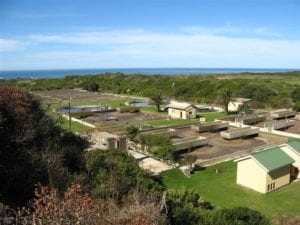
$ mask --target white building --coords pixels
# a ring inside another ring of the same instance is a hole
[[[171,101],[169,105],[167,105],[168,111],[168,116],[173,119],[191,119],[196,118],[196,107],[193,105],[189,103]]]
[[[229,102],[228,107],[228,111],[231,112],[236,112],[240,110],[244,105],[248,105],[251,100],[252,99],[242,98],[234,98]]]

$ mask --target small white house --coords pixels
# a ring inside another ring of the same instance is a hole
[[[235,98],[231,100],[228,105],[228,111],[231,112],[236,112],[240,110],[243,106],[249,104],[249,103],[251,100],[252,99],[242,98]]]
[[[168,114],[169,118],[174,119],[191,119],[196,118],[196,107],[193,105],[189,103],[171,101],[169,105],[167,105],[168,110]]]

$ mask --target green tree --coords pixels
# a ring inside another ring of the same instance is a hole
[[[225,114],[228,114],[228,105],[232,98],[233,93],[232,92],[230,89],[224,88],[225,89],[221,89],[219,93],[219,100],[222,105],[223,105]]]
[[[58,127],[50,117],[45,113],[38,100],[28,93],[5,85],[0,85],[0,137],[1,141],[0,156],[0,200],[7,204],[15,206],[21,205],[28,201],[33,196],[35,184],[39,183],[63,188],[66,184],[66,179],[69,173],[82,171],[84,167],[83,158],[83,151],[87,145],[87,142],[81,138],[65,131]]]
[[[247,85],[240,89],[239,93],[241,97],[248,98],[262,102],[267,102],[271,99],[269,98],[277,95],[277,93],[275,91],[267,86],[253,85]]]
[[[99,89],[99,84],[98,84],[95,82],[89,81],[87,81],[83,83],[82,86],[83,89],[88,91],[91,92],[97,92]]]
[[[298,112],[300,112],[300,101],[298,101],[294,104],[293,109],[294,110]]]
[[[154,103],[156,105],[158,113],[160,110],[160,106],[163,102],[163,99],[162,92],[158,90],[155,90],[150,96],[150,98]]]

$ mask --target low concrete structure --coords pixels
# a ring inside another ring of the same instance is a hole
[[[237,178],[236,182],[240,185],[252,189],[261,193],[266,193],[277,189],[281,187],[290,183],[291,177],[291,169],[292,165],[295,161],[291,157],[278,147],[254,153],[234,161],[237,162]]]
[[[256,136],[259,135],[259,128],[243,127],[241,128],[236,128],[224,131],[223,131],[219,134],[225,139],[229,140],[239,138],[243,138],[252,136]]]
[[[199,104],[195,105],[195,106],[198,113],[216,112],[221,112],[224,110],[220,107],[219,107],[212,105],[200,104]]]
[[[248,115],[241,119],[243,124],[245,124],[249,125],[265,121],[266,120],[266,116],[264,115],[259,115],[255,114],[251,115],[252,114]]]
[[[173,140],[172,139],[172,143],[174,147],[173,151],[178,151],[187,149],[191,149],[197,147],[204,146],[208,144],[208,139],[205,137],[199,136],[195,136],[197,137],[190,137]]]
[[[284,119],[282,120],[275,120],[271,122],[265,123],[265,127],[271,127],[271,129],[276,130],[278,130],[290,127],[294,125],[295,123],[295,121],[293,120],[288,120]]]
[[[91,141],[92,140],[95,144],[94,148],[95,147],[104,150],[114,149],[125,150],[127,149],[126,144],[126,137],[113,134],[107,132],[99,131],[95,131],[92,135]]]
[[[214,132],[222,130],[227,130],[229,126],[229,123],[224,121],[217,121],[213,122],[201,123],[197,125],[191,125],[191,129],[197,132]]]
[[[143,134],[147,135],[148,134],[161,136],[170,138],[177,137],[178,135],[178,131],[175,129],[170,128],[166,128],[164,129],[160,129],[148,131],[143,132]]]
[[[168,114],[169,118],[174,119],[192,119],[196,118],[196,107],[193,105],[189,103],[185,103],[181,102],[171,101],[169,105],[167,105],[168,110]]]
[[[235,98],[231,100],[228,105],[228,111],[231,112],[236,112],[238,111],[245,106],[249,106],[248,105],[251,100],[252,99],[242,98]]]
[[[295,117],[297,113],[293,111],[287,110],[275,110],[277,111],[272,111],[270,115],[271,115],[272,118],[278,120],[280,119],[291,118]]]
[[[129,150],[128,153],[129,154],[133,156],[138,162],[139,166],[143,169],[148,171],[154,175],[157,175],[164,171],[174,168],[171,166],[163,162],[150,157],[144,154]]]

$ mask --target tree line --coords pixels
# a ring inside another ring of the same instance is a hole
[[[218,98],[221,89],[226,89],[231,91],[234,97],[241,97],[253,99],[258,107],[271,107],[275,108],[286,107],[291,107],[293,102],[299,101],[300,84],[297,80],[300,72],[288,72],[290,73],[258,74],[251,74],[251,73],[235,75],[179,75],[175,76],[153,75],[127,75],[120,73],[108,73],[99,75],[77,76],[69,76],[59,79],[37,79],[33,81],[22,82],[22,80],[15,80],[1,81],[12,84],[28,90],[44,90],[68,88],[82,88],[91,91],[100,91],[148,97],[152,97],[159,102],[160,100],[159,95],[156,95],[158,89],[165,98],[175,98],[179,100],[184,100],[202,103],[215,103]]]

